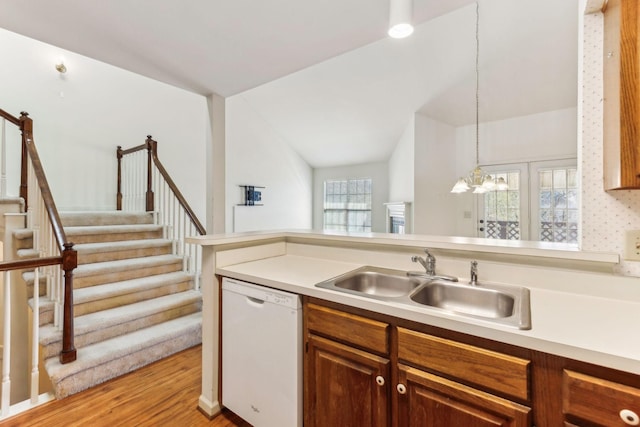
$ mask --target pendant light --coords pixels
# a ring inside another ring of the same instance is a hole
[[[476,80],[475,99],[475,110],[476,144],[475,148],[476,156],[476,167],[465,177],[460,177],[451,190],[452,193],[463,193],[472,190],[476,194],[481,194],[488,191],[499,190],[504,190],[508,188],[506,181],[501,177],[496,181],[489,175],[485,173],[479,165],[479,2],[476,2],[476,30],[475,34],[476,38],[475,76]]]
[[[388,34],[393,38],[403,38],[407,37],[413,33],[414,28],[411,22],[412,20],[412,0],[390,0],[390,18]]]

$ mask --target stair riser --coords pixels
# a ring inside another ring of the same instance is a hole
[[[103,262],[120,260],[151,256],[171,254],[172,250],[171,244],[167,244],[166,246],[145,248],[107,252],[101,252],[89,253],[79,252],[78,259],[79,265],[88,264],[99,262]]]
[[[92,286],[145,277],[166,273],[181,271],[183,266],[181,260],[180,262],[170,263],[160,265],[152,267],[135,268],[135,269],[120,271],[113,271],[87,276],[75,276],[74,281],[74,288],[77,289]]]
[[[14,235],[13,244],[14,248],[16,251],[22,249],[32,249],[33,247],[33,240],[31,237],[27,238],[16,238]]]
[[[43,298],[46,294],[46,282],[42,280],[40,281],[39,292],[39,296]],[[31,283],[26,285],[27,294],[27,298],[29,299],[33,298],[33,283]]]
[[[40,299],[41,303],[39,310],[39,326],[43,326],[48,324],[52,324],[54,320],[54,311],[53,304],[47,299]],[[29,303],[29,310],[32,310],[32,301],[30,298]]]
[[[142,318],[137,319],[123,324],[95,331],[85,334],[80,334],[76,333],[74,342],[77,349],[84,347],[97,342],[104,341],[108,339],[158,324],[197,312],[201,310],[202,301],[197,301],[189,304],[177,307],[167,310]],[[45,359],[55,356],[60,353],[62,346],[61,341],[56,341],[40,348]]]
[[[161,229],[155,230],[126,232],[104,233],[83,234],[79,233],[67,234],[68,240],[69,240],[75,244],[90,243],[109,242],[150,239],[162,238],[163,233]]]
[[[189,281],[170,284],[143,291],[134,292],[127,294],[79,304],[77,302],[74,306],[74,315],[79,316],[124,305],[147,300],[158,297],[168,295],[193,289],[193,284]]]
[[[92,212],[91,214],[75,213],[61,213],[60,216],[64,227],[79,226],[92,226],[115,225],[146,224],[153,224],[153,218],[152,214],[121,214],[100,213]]]
[[[106,381],[118,375],[129,372],[185,349],[192,347],[201,343],[201,326],[186,331],[173,339],[141,348],[134,352],[126,356],[92,368],[75,375],[53,380],[56,398],[61,399],[88,388],[90,384],[95,385]]]

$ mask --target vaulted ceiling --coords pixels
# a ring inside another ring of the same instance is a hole
[[[0,27],[204,95],[213,93],[244,98],[313,167],[383,160],[388,157],[412,114],[418,111],[456,126],[472,123],[475,118],[475,7],[470,0],[414,0],[415,35],[401,41],[387,38],[388,0],[326,0],[313,2],[296,0],[164,0],[110,0],[105,2],[33,0],[1,0],[0,5]],[[570,0],[480,0],[480,72],[481,120],[490,120],[576,106],[578,1]]]

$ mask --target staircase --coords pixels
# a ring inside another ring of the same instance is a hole
[[[40,345],[42,358],[57,398],[63,398],[138,368],[201,342],[201,292],[194,287],[195,277],[184,272],[182,258],[173,254],[173,241],[163,238],[163,226],[154,225],[152,213],[114,212],[86,212],[60,213],[66,234],[78,252],[78,267],[74,272],[74,299],[75,345],[77,349],[77,361],[63,365],[59,361],[62,333],[53,323],[53,302],[43,297],[40,301]],[[30,230],[20,230],[13,234],[18,256],[32,256],[30,245]],[[33,285],[33,273],[27,273],[23,276],[30,290]],[[41,281],[41,294],[45,287]]]

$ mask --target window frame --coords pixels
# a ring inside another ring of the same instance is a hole
[[[325,179],[323,183],[323,230],[332,231],[361,232],[371,232],[373,227],[373,179],[370,177],[358,177],[356,178],[333,178]],[[338,194],[346,194],[346,200],[342,202],[343,206],[332,205],[331,207],[327,207],[328,203],[327,196],[327,183],[345,183],[347,192]],[[337,228],[327,228],[327,211],[339,212],[343,212],[344,218],[344,230]],[[369,218],[369,225],[362,226],[363,230],[352,229],[361,227],[349,223],[350,213],[357,212],[368,212]],[[355,182],[357,187],[357,181],[369,181],[364,183],[365,189],[368,185],[369,191],[351,193],[351,182]],[[365,201],[361,202],[350,200],[351,195],[356,197],[363,194]],[[368,204],[368,208],[353,207],[358,204]]]

